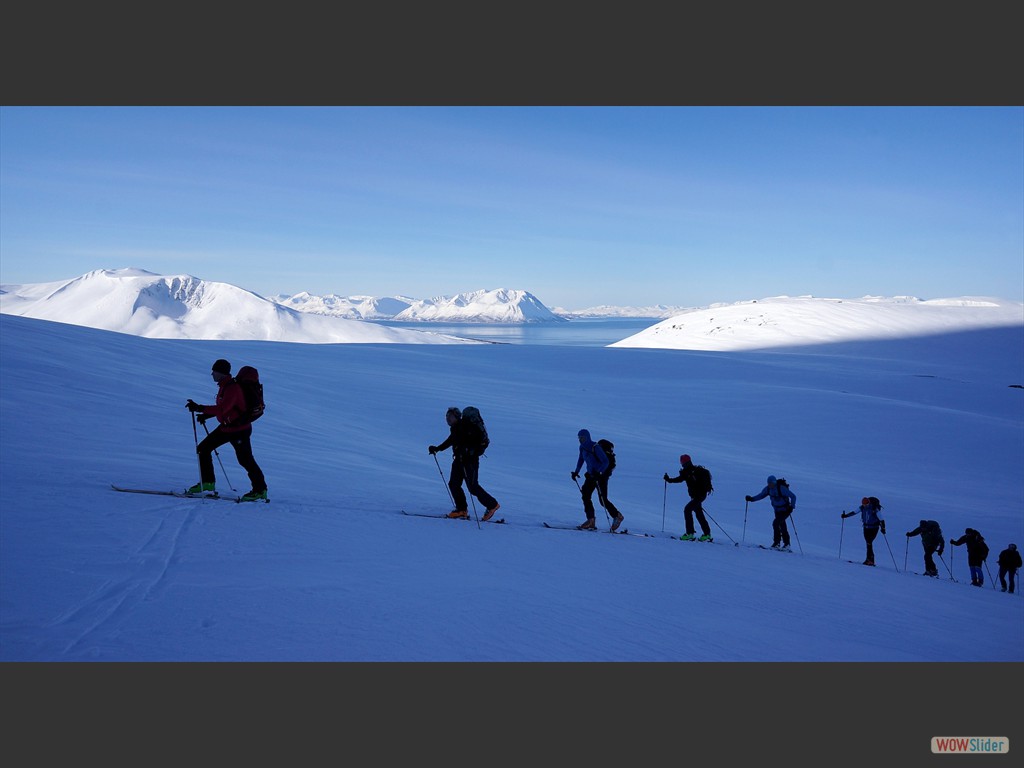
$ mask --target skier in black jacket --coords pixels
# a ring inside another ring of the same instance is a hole
[[[958,546],[966,543],[967,549],[968,563],[971,575],[971,585],[982,587],[984,582],[983,564],[989,553],[989,549],[982,536],[976,529],[966,528],[964,535],[955,540],[950,539],[950,544]]]
[[[684,507],[685,533],[680,539],[691,541],[696,538],[695,533],[694,514],[702,530],[702,534],[698,541],[712,541],[710,526],[705,518],[702,503],[708,497],[707,489],[702,487],[698,481],[691,458],[688,454],[682,454],[679,459],[681,466],[679,473],[676,477],[670,477],[666,472],[663,478],[666,483],[676,483],[685,482],[690,500]]]
[[[997,561],[999,568],[998,575],[1001,585],[1001,591],[1006,592],[1007,588],[1006,576],[1009,575],[1009,593],[1014,593],[1015,581],[1015,577],[1018,569],[1022,567],[1022,559],[1016,544],[1010,543],[1007,548],[1000,553]]]

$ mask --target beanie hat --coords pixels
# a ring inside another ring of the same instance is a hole
[[[229,375],[231,370],[231,365],[226,359],[218,359],[213,363],[212,372],[216,372]]]
[[[680,463],[684,465],[690,463],[691,463],[691,457],[687,454],[682,454],[680,457]]]

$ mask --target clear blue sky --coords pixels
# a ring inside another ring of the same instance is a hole
[[[100,268],[134,267],[231,283],[267,295],[298,292],[429,297],[482,289],[527,289],[548,306],[578,309],[600,304],[699,306],[786,294],[842,297],[912,295],[922,298],[981,295],[1024,301],[1024,107],[649,107],[195,107],[3,107],[0,111],[0,282],[17,284],[66,279]]]

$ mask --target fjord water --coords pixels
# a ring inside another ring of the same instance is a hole
[[[377,321],[379,325],[422,331],[427,331],[496,343],[524,345],[579,346],[605,346],[629,337],[659,322],[663,318],[587,318],[556,322],[514,324],[498,323],[454,323]]]

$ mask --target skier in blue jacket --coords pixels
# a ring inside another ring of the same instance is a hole
[[[772,549],[790,550],[790,538],[786,520],[795,509],[796,497],[786,484],[780,483],[773,474],[767,477],[767,483],[761,492],[754,496],[747,495],[744,499],[748,502],[757,501],[769,496],[775,515],[773,522],[773,540]]]
[[[841,513],[841,517],[845,518],[860,514],[862,518],[863,532],[867,550],[864,565],[874,566],[873,542],[880,529],[884,537],[885,531],[885,522],[878,516],[882,507],[877,497],[863,497],[859,509],[854,511]]]
[[[590,432],[586,429],[579,429],[578,436],[580,445],[578,459],[575,469],[571,474],[573,481],[578,480],[580,469],[586,464],[585,480],[581,489],[586,521],[577,528],[585,530],[596,530],[595,511],[591,496],[598,487],[598,482],[602,474],[608,469],[609,461],[604,451],[596,442],[592,440]]]

